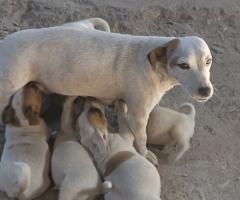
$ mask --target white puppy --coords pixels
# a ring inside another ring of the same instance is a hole
[[[134,134],[137,150],[143,155],[147,157],[153,162],[157,162],[156,156],[146,149],[147,136],[146,135],[146,127],[149,115],[152,110],[159,101],[166,91],[170,90],[173,86],[180,84],[190,93],[193,98],[202,101],[208,100],[213,95],[213,89],[210,79],[210,69],[212,61],[212,57],[208,46],[204,40],[195,36],[175,38],[171,37],[137,36],[112,33],[88,29],[83,30],[71,29],[65,26],[60,26],[56,27],[25,30],[14,33],[6,37],[0,44],[0,114],[12,94],[21,87],[31,80],[40,82],[48,89],[53,92],[70,96],[92,96],[110,102],[117,99],[123,99],[126,103],[128,107],[128,111],[126,121]]]
[[[128,144],[119,134],[108,133],[107,128],[107,122],[104,114],[102,105],[97,102],[86,100],[85,102],[84,109],[77,120],[76,125],[79,129],[82,144],[91,152],[100,172],[106,180],[112,182],[112,188],[105,194],[104,198],[108,200],[160,200],[161,185],[159,173],[153,164],[136,152],[132,145]]]
[[[85,28],[89,29],[96,30],[94,29],[100,30],[98,29],[108,32],[112,31],[110,29],[110,28],[109,24],[104,20],[100,18],[89,18],[87,19],[86,19],[74,22],[71,22],[63,24],[63,26],[69,27],[71,28],[75,28],[80,30],[83,29],[87,29]]]
[[[102,193],[102,188],[103,190],[101,179],[90,156],[83,146],[79,142],[75,131],[73,126],[74,124],[74,115],[73,110],[76,111],[74,108],[74,97],[68,97],[64,104],[61,122],[61,129],[56,139],[55,146],[52,157],[52,177],[54,181],[56,186],[60,189],[59,194],[59,200],[72,200],[76,199],[87,200],[92,200],[96,198],[96,196]],[[80,110],[77,111],[80,112]]]
[[[171,109],[159,106],[156,106],[149,116],[147,127],[147,142],[150,144],[159,145],[178,144],[179,150],[175,156],[175,160],[179,160],[183,155],[190,147],[190,139],[193,137],[195,124],[195,109],[193,105],[189,103],[183,103],[179,108],[180,113]],[[183,109],[188,109],[187,113],[182,112]]]
[[[16,198],[23,200],[28,199],[28,200],[36,198],[44,192],[50,186],[49,171],[49,148],[47,142],[49,134],[49,131],[44,121],[39,117],[42,101],[42,95],[38,88],[35,84],[30,83],[22,89],[19,90],[12,98],[9,104],[3,112],[3,120],[6,124],[6,141],[1,158],[0,167],[0,190],[6,192],[9,197]]]

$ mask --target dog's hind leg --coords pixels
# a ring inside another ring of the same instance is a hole
[[[185,142],[187,141],[178,143],[179,149],[178,153],[176,154],[175,161],[177,161],[184,155],[186,151],[190,149],[190,145],[189,142]]]

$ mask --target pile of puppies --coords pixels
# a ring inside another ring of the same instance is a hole
[[[61,26],[36,30],[29,30],[13,34],[8,37],[0,43],[0,47],[6,47],[5,51],[0,50],[0,57],[5,56],[1,73],[6,73],[4,79],[0,78],[0,82],[6,86],[1,94],[2,121],[6,126],[6,141],[0,163],[0,190],[5,192],[9,197],[22,199],[33,199],[41,195],[50,185],[50,175],[59,190],[59,200],[94,199],[100,194],[104,194],[104,199],[115,200],[160,200],[161,185],[160,177],[156,168],[157,158],[152,152],[146,149],[146,143],[161,145],[166,145],[171,143],[178,144],[179,150],[173,158],[177,161],[190,147],[189,141],[194,132],[195,120],[195,110],[192,104],[186,103],[180,106],[180,111],[186,108],[190,110],[186,113],[178,112],[156,105],[167,90],[180,83],[198,100],[208,100],[212,94],[212,86],[208,76],[211,63],[211,54],[205,42],[201,39],[194,37],[177,39],[169,38],[145,37],[124,35],[94,30],[99,25],[106,31],[110,31],[108,24],[101,19],[95,18]],[[41,115],[43,104],[44,95],[50,92],[56,92],[68,96],[64,102],[60,129],[54,144],[53,152],[51,157],[48,142],[50,131]],[[108,129],[108,122],[105,115],[105,107],[108,102],[113,102],[117,114],[119,133],[111,133]],[[111,55],[113,50],[117,59],[112,60],[105,55]],[[18,70],[24,68],[25,75],[18,75]],[[23,63],[19,56],[27,56]],[[90,56],[96,54],[97,62]],[[14,75],[18,77],[8,82]],[[139,63],[138,69],[135,63]],[[9,105],[3,105],[7,101]],[[141,57],[144,53],[145,58]]]

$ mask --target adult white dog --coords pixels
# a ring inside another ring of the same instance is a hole
[[[171,37],[137,36],[127,35],[87,29],[82,30],[72,29],[62,26],[49,28],[33,29],[20,31],[10,35],[0,42],[0,113],[13,93],[28,82],[32,80],[40,82],[50,91],[65,95],[74,96],[92,96],[110,102],[117,99],[122,99],[126,102],[128,109],[127,122],[135,137],[136,147],[140,153],[156,163],[157,159],[146,147],[147,136],[146,135],[146,127],[148,118],[151,111],[165,93],[175,85],[180,84],[191,94],[193,98],[202,101],[206,101],[212,96],[213,88],[210,79],[210,68],[212,61],[212,57],[208,46],[203,39],[196,37],[187,37],[175,38]]]
[[[91,152],[100,172],[104,178],[112,184],[112,188],[107,191],[104,196],[104,199],[109,200],[160,200],[161,185],[159,173],[153,164],[151,163],[145,158],[137,153],[133,146],[128,143],[118,134],[109,133],[107,129],[107,123],[103,109],[103,105],[96,101],[86,100],[84,104],[84,108],[80,115],[76,121],[76,127],[79,128],[79,132],[82,144]]]
[[[37,86],[33,84],[29,84],[18,91],[12,98],[9,104],[3,112],[3,118],[6,125],[6,141],[1,158],[0,167],[0,190],[5,192],[10,197],[22,200],[28,200],[36,198],[44,192],[50,186],[49,171],[50,156],[48,142],[49,131],[44,121],[39,117],[42,101],[42,96]]]
[[[72,200],[76,199],[87,200],[94,200],[96,196],[102,193],[106,184],[102,184],[102,182],[97,170],[90,156],[83,146],[78,142],[79,136],[75,130],[74,125],[74,110],[74,97],[68,97],[64,104],[61,123],[61,128],[60,132],[57,136],[53,153],[52,158],[52,177],[56,185],[59,189],[59,200]]]

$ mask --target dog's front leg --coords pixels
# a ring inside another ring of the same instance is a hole
[[[145,157],[155,165],[158,165],[158,161],[156,155],[146,148],[147,140],[146,127],[149,116],[149,112],[143,110],[138,107],[133,107],[135,108],[130,108],[127,115],[126,122],[129,127],[130,131],[131,131],[135,138],[135,146],[139,153]]]

